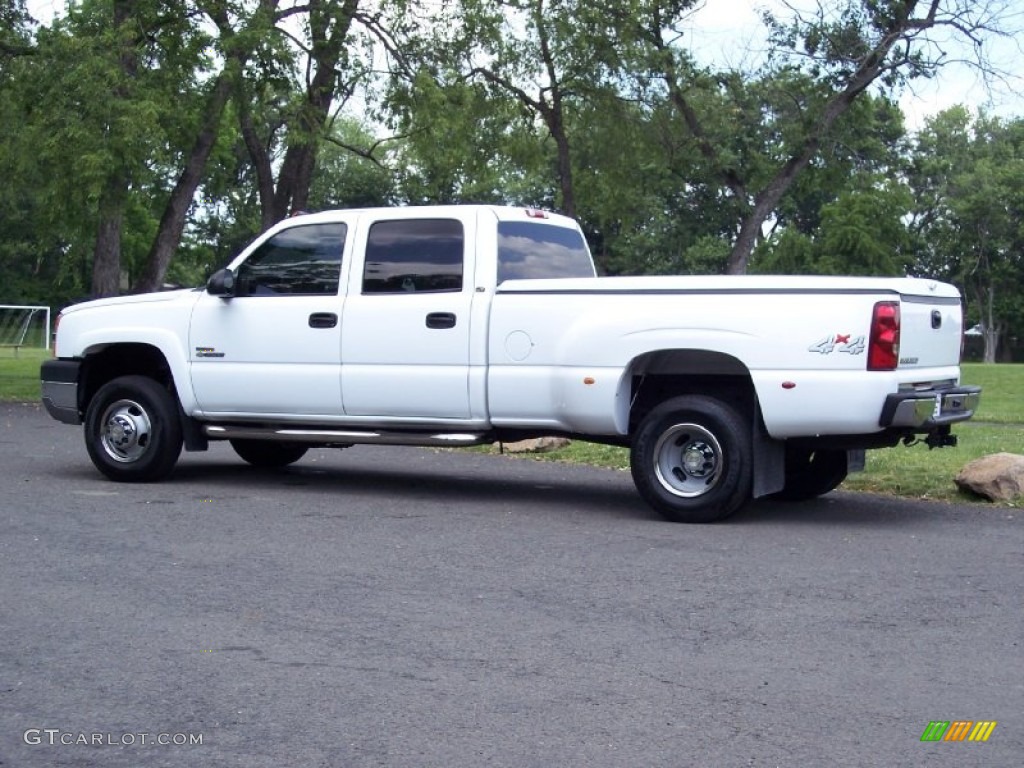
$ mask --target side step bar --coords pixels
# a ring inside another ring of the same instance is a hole
[[[206,425],[202,430],[208,438],[217,440],[238,439],[266,440],[315,444],[327,446],[344,447],[356,444],[368,444],[422,446],[434,447],[441,446],[470,446],[493,443],[495,438],[489,433],[448,433],[384,431],[294,429],[282,428],[263,428],[259,427]]]

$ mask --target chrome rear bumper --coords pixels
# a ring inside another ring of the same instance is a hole
[[[915,431],[927,432],[935,428],[971,419],[980,402],[981,388],[977,386],[960,386],[940,390],[903,392],[889,395],[883,407],[879,423],[882,427],[908,428]]]

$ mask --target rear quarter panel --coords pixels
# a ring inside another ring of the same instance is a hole
[[[868,372],[865,359],[874,302],[899,300],[898,282],[814,281],[808,284],[794,278],[766,286],[752,280],[662,278],[629,280],[600,278],[590,281],[567,281],[562,289],[550,284],[527,287],[525,281],[498,292],[493,303],[489,336],[489,405],[492,421],[499,426],[549,425],[553,428],[597,434],[624,434],[628,428],[631,362],[655,350],[707,350],[736,359],[754,382],[768,432],[775,437],[876,432],[884,397],[909,381],[956,377],[959,357],[959,301],[944,304],[943,338],[912,340],[909,346],[919,351],[919,366],[891,372]],[[907,337],[924,333],[918,309],[908,315]],[[919,306],[930,325],[930,304]]]

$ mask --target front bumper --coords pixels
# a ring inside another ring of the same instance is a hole
[[[49,360],[43,362],[40,370],[42,401],[49,414],[55,419],[63,423],[77,425],[82,423],[78,400],[78,387],[81,362],[73,360]]]
[[[879,425],[884,428],[897,428],[917,432],[929,432],[937,428],[946,426],[972,418],[980,400],[981,388],[977,386],[960,386],[934,390],[901,392],[887,396],[880,418]]]

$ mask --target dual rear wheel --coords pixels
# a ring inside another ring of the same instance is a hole
[[[732,406],[718,399],[701,395],[675,397],[658,405],[642,421],[634,437],[631,452],[631,472],[639,494],[668,520],[684,523],[707,523],[723,519],[734,513],[751,499],[754,473],[751,426]],[[772,497],[787,501],[803,501],[825,494],[839,486],[847,476],[847,453],[842,450],[818,450],[786,447],[785,486]]]
[[[685,523],[705,523],[724,519],[744,505],[751,497],[753,466],[750,428],[732,407],[717,399],[699,395],[675,397],[658,405],[643,419],[634,437],[631,452],[631,470],[634,482],[641,496],[668,520]]]

